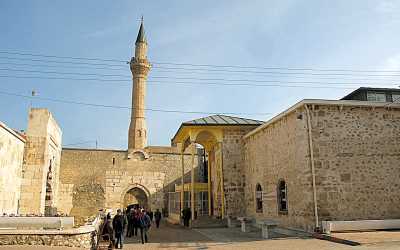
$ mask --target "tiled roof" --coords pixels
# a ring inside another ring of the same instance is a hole
[[[181,125],[260,125],[264,123],[263,121],[256,120],[237,117],[222,115],[214,115],[206,117],[197,119],[185,122]]]

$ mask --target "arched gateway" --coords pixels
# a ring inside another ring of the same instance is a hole
[[[122,194],[121,201],[121,205],[125,208],[130,208],[136,206],[142,207],[146,209],[150,208],[149,207],[150,201],[149,203],[150,195],[148,189],[143,186],[139,184],[133,184],[126,188]]]

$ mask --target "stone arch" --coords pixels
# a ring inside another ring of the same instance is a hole
[[[126,204],[127,202],[127,196],[131,195],[136,196],[140,196],[135,198],[140,200],[141,201],[138,200],[138,204],[143,206],[146,208],[148,208],[150,204],[150,200],[151,196],[150,195],[150,191],[144,186],[138,183],[128,185],[121,193],[120,202],[121,206],[124,207],[131,204]]]
[[[207,145],[214,144],[219,141],[220,137],[220,135],[214,131],[210,129],[202,129],[197,131],[193,134],[193,138],[195,142],[200,144],[206,147]]]
[[[207,129],[203,129],[199,130],[195,132],[194,133],[193,137],[194,137],[196,141],[200,135],[201,137],[201,134],[208,134],[212,136],[213,138],[217,139],[218,137],[218,136],[213,130]]]
[[[139,149],[134,149],[133,151],[129,152],[128,151],[128,155],[127,158],[130,159],[134,157],[135,155],[136,154],[140,156],[140,158],[144,159],[148,159],[149,158],[149,154],[143,150]]]

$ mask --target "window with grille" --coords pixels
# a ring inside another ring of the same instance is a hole
[[[278,184],[278,204],[279,212],[286,213],[287,213],[288,209],[287,192],[287,186],[285,181],[284,180],[280,180]]]
[[[256,186],[256,190],[255,194],[256,198],[256,211],[257,213],[261,213],[263,212],[263,208],[262,193],[262,188],[260,184],[258,183]]]

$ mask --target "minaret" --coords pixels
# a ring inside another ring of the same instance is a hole
[[[143,150],[147,145],[147,131],[145,117],[145,107],[146,85],[147,76],[151,67],[150,63],[147,59],[147,40],[146,40],[142,17],[140,28],[135,44],[135,55],[130,62],[130,69],[132,73],[133,84],[132,93],[132,103],[131,120],[129,130],[128,147],[128,151]]]

